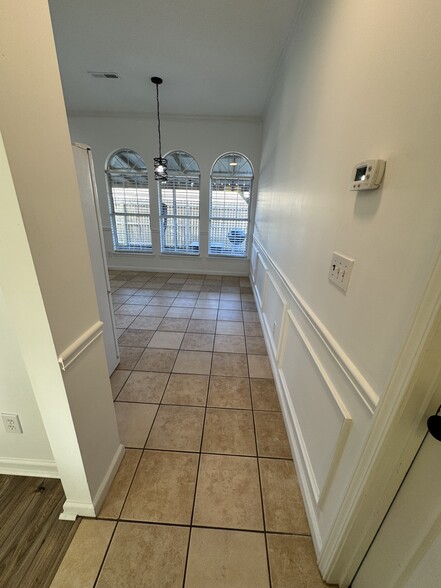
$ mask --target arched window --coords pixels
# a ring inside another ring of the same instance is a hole
[[[246,257],[247,252],[251,197],[253,177],[253,171],[251,163],[244,155],[235,152],[231,152],[223,155],[216,160],[212,168],[211,175],[210,205],[209,212],[209,254],[214,255],[241,257]]]
[[[128,149],[122,149],[113,153],[108,159],[106,171],[110,217],[114,247],[115,251],[152,251],[152,245],[150,215],[150,206],[147,168],[145,162],[135,151]]]
[[[196,160],[189,154],[183,151],[174,151],[166,155],[168,180],[158,183],[160,222],[161,252],[170,253],[199,254],[199,206],[200,184],[200,171]]]

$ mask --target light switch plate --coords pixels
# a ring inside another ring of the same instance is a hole
[[[351,273],[354,262],[354,260],[341,254],[334,252],[332,257],[330,269],[328,277],[330,281],[337,285],[341,289],[346,292],[347,290]]]

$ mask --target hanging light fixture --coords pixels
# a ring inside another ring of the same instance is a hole
[[[166,181],[168,177],[167,172],[167,160],[162,157],[161,130],[160,122],[159,99],[159,85],[163,82],[162,78],[158,77],[152,77],[151,79],[152,83],[156,85],[157,116],[158,128],[159,150],[159,157],[154,157],[154,166],[155,180],[160,181]]]

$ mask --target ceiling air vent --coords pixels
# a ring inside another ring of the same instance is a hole
[[[92,72],[88,72],[92,77],[96,78],[115,79],[119,79],[120,76],[117,73],[113,72]]]

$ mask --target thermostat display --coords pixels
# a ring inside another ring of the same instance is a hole
[[[371,190],[376,189],[380,186],[383,179],[386,163],[384,160],[377,159],[373,160],[369,160],[359,163],[354,167],[351,178],[350,190],[354,191],[363,190]]]

